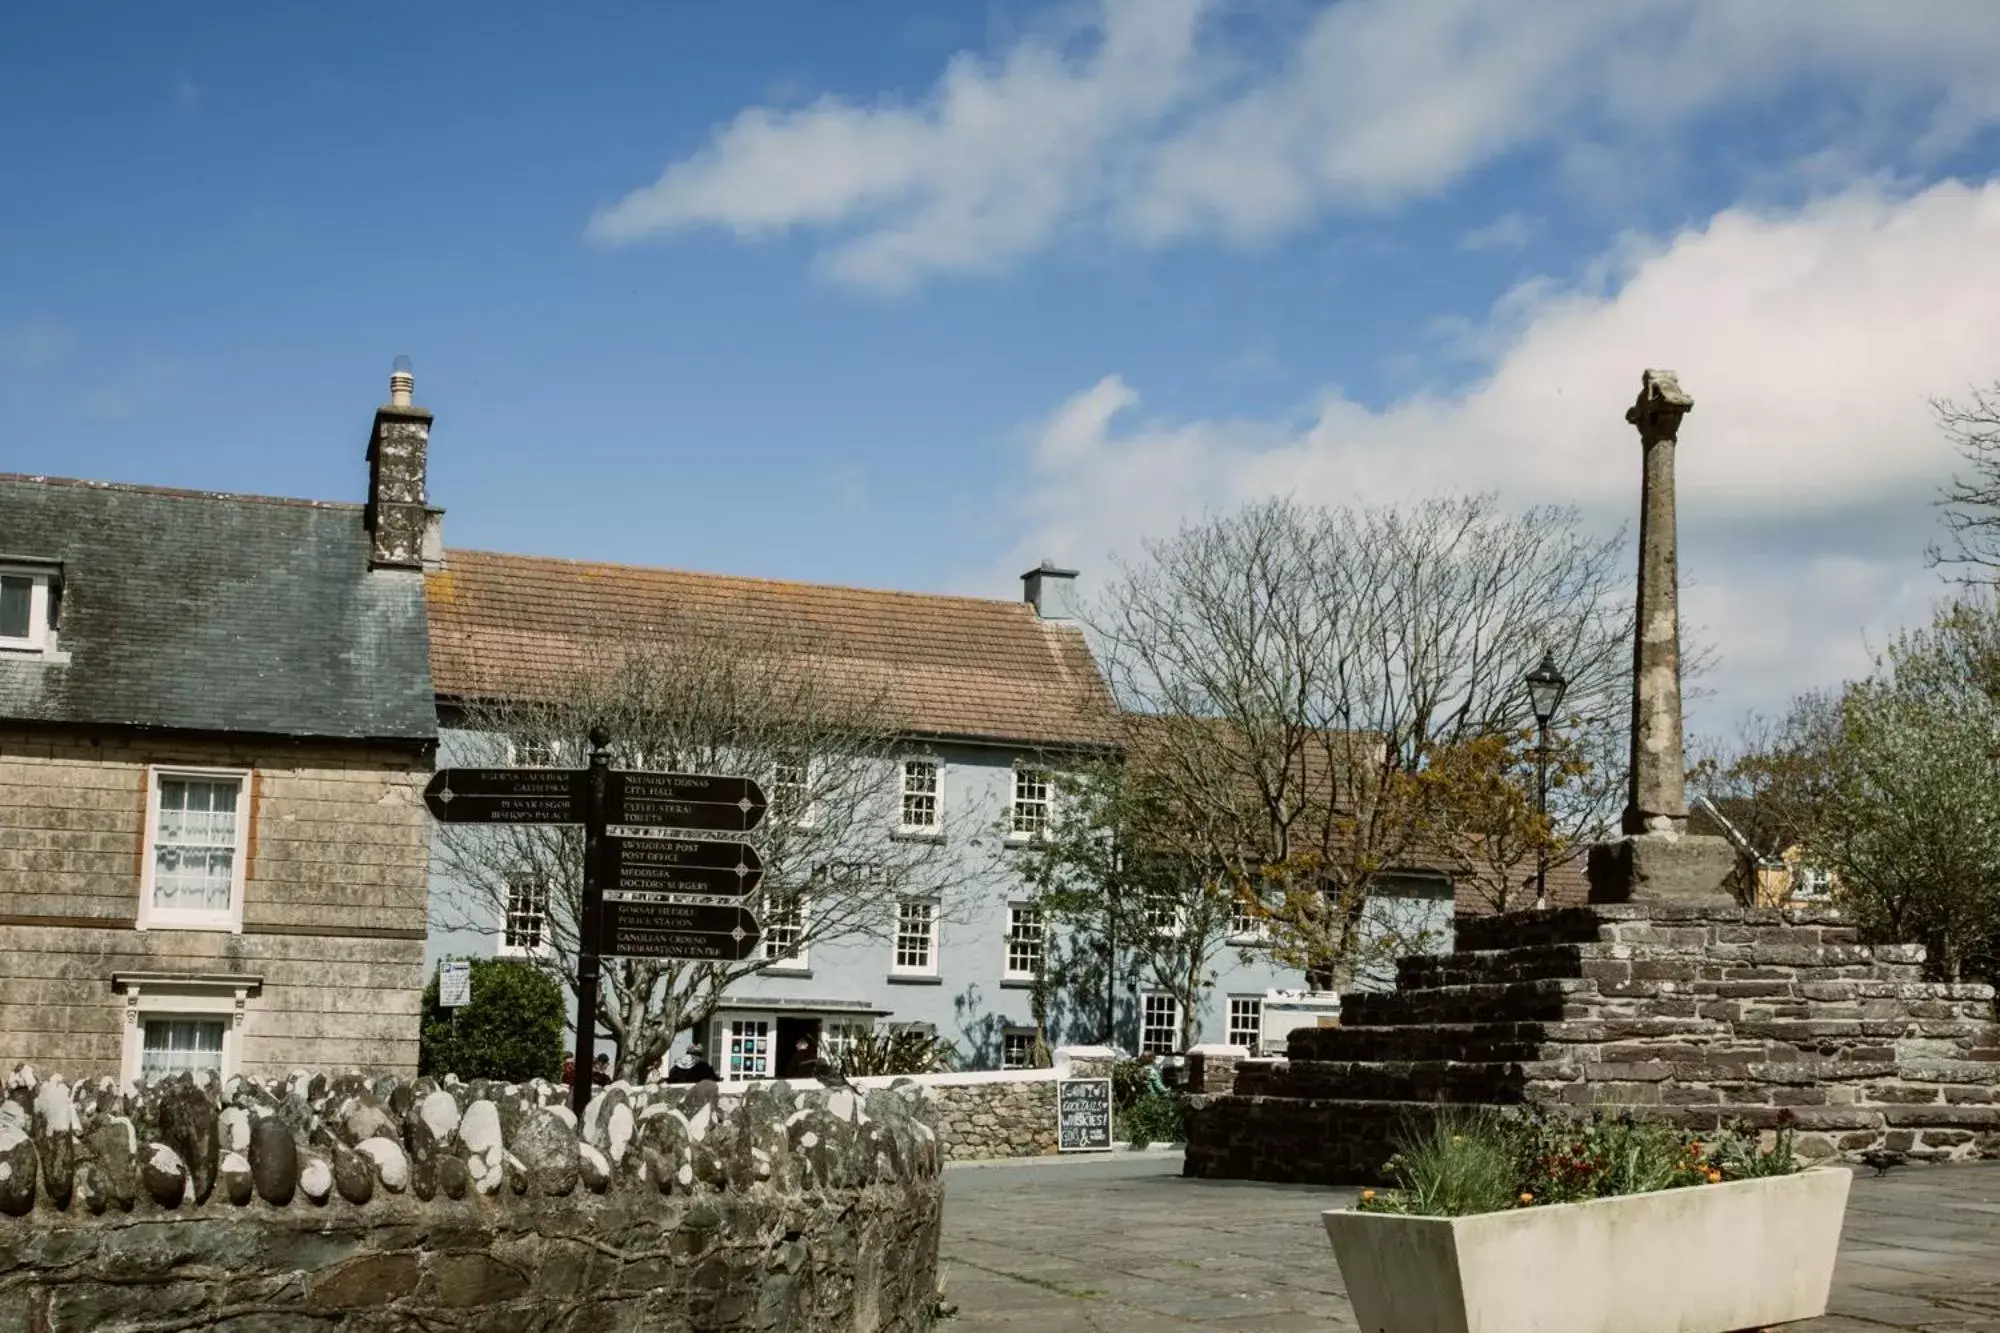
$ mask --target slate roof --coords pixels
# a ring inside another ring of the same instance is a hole
[[[437,735],[420,576],[410,570],[371,570],[362,506],[0,474],[0,562],[59,563],[61,572],[60,626],[53,658],[0,654],[0,718],[346,739],[429,740]]]
[[[1057,747],[1110,742],[1108,693],[1079,628],[1042,620],[1026,602],[852,588],[452,549],[442,571],[427,576],[432,676],[440,698],[550,698],[584,659],[589,639],[628,640],[659,632],[662,622],[811,643],[814,663],[872,691],[883,690],[900,726],[911,735]]]

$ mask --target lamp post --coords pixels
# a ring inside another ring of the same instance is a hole
[[[1546,825],[1547,767],[1547,746],[1548,726],[1560,705],[1568,682],[1554,661],[1552,652],[1545,651],[1543,661],[1525,677],[1525,682],[1538,727],[1537,770],[1537,813]],[[1537,887],[1537,909],[1547,907],[1547,882],[1548,855],[1545,830],[1543,843],[1538,848]]]

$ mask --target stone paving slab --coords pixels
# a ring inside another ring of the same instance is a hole
[[[1108,1159],[1045,1159],[956,1166],[949,1170],[940,1268],[959,1316],[939,1326],[947,1333],[1144,1333],[1154,1330],[1253,1330],[1257,1333],[1357,1333],[1318,1213],[1352,1203],[1355,1191],[1292,1185],[1182,1179],[1178,1155],[1158,1153]],[[1900,1168],[1884,1178],[1862,1171],[1851,1194],[1830,1314],[1786,1329],[1792,1333],[2000,1333],[2000,1164]]]

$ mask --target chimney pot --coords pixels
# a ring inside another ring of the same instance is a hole
[[[406,355],[398,354],[393,358],[390,379],[390,402],[392,406],[407,407],[413,404],[414,379],[411,359]]]

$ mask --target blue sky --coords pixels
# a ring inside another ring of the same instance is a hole
[[[1014,573],[1045,554],[1095,572],[1187,515],[1275,490],[1333,503],[1490,485],[1519,502],[1572,501],[1605,526],[1630,513],[1637,452],[1619,416],[1646,364],[1677,368],[1698,402],[1682,449],[1691,615],[1719,648],[1718,716],[1859,669],[1869,637],[1920,614],[1937,585],[1921,566],[1932,490],[1950,466],[1922,403],[2000,374],[2000,194],[1994,189],[2000,8],[1981,3],[1757,5],[1645,0],[1599,6],[1130,0],[728,5],[384,5],[10,6],[0,11],[0,469],[358,500],[366,429],[395,352],[414,358],[420,400],[438,413],[431,477],[451,544],[869,585],[1015,595]]]

